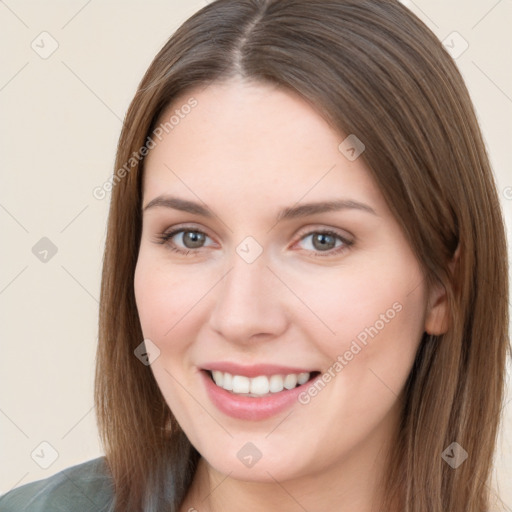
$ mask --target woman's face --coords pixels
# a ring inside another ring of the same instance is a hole
[[[234,81],[194,90],[175,101],[152,136],[155,146],[147,155],[143,185],[143,230],[134,282],[138,310],[153,374],[172,412],[194,446],[213,469],[239,479],[261,481],[286,480],[345,466],[357,456],[372,462],[395,428],[400,408],[400,393],[409,374],[423,330],[435,329],[441,306],[427,307],[428,296],[420,266],[358,153],[363,148],[355,138],[335,132],[312,107],[294,94],[268,85]],[[364,143],[364,132],[356,136]]]

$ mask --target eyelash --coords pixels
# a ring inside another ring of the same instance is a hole
[[[323,252],[313,252],[312,257],[328,257],[337,255],[351,247],[355,242],[348,240],[340,235],[340,234],[332,230],[323,230],[321,229],[308,232],[298,240],[301,241],[311,235],[316,234],[321,234],[335,237],[343,242],[343,246]],[[193,228],[182,227],[167,233],[162,233],[157,236],[157,243],[162,245],[167,243],[170,250],[185,256],[198,251],[193,249],[184,250],[177,247],[170,239],[177,234],[183,232],[190,232],[202,234],[208,237],[208,235],[201,230]]]

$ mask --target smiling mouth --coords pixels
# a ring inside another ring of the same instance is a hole
[[[205,370],[216,386],[225,390],[235,395],[251,397],[265,397],[301,386],[315,378],[321,373],[318,371],[287,374],[279,374],[268,376],[263,375],[252,378],[240,375],[234,375],[229,373],[216,370]]]

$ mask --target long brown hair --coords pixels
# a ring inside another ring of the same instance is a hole
[[[278,85],[296,92],[312,104],[340,134],[355,134],[367,147],[362,155],[425,273],[427,286],[440,281],[446,290],[450,311],[450,326],[446,335],[424,335],[403,394],[403,414],[386,480],[387,506],[409,512],[481,512],[489,510],[489,484],[504,392],[506,356],[509,352],[507,255],[504,225],[494,180],[471,100],[457,67],[433,33],[405,7],[395,0],[216,0],[189,18],[158,53],[142,80],[127,113],[118,146],[103,267],[95,392],[98,427],[115,484],[116,511],[178,510],[192,480],[199,457],[171,413],[150,370],[133,355],[143,338],[134,297],[133,280],[141,234],[141,179],[144,161],[140,154],[166,106],[188,90],[238,75],[256,81]],[[455,469],[442,458],[442,452],[455,441],[468,453],[468,459]],[[452,273],[450,263],[458,246],[458,258]]]

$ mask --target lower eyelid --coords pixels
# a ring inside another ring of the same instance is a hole
[[[334,237],[342,242],[342,246],[335,247],[326,251],[305,250],[316,256],[330,256],[335,255],[348,249],[354,242],[333,231],[325,230],[313,230],[301,235],[294,245],[315,234],[323,234]],[[213,239],[206,233],[198,229],[184,227],[167,233],[163,233],[158,235],[156,243],[163,244],[169,244],[174,251],[184,253],[182,254],[197,253],[202,249],[211,246],[209,245],[197,248],[190,248],[182,247],[170,241],[173,237],[181,233],[188,232],[192,232],[201,234],[210,239]]]
[[[321,251],[313,249],[303,249],[307,252],[312,256],[317,257],[324,257],[335,256],[339,255],[349,249],[353,245],[353,241],[348,240],[335,233],[329,232],[318,231],[314,231],[307,234],[301,237],[296,243],[297,244],[301,242],[311,236],[317,234],[326,234],[333,237],[341,242],[341,244],[330,249],[325,251]]]

